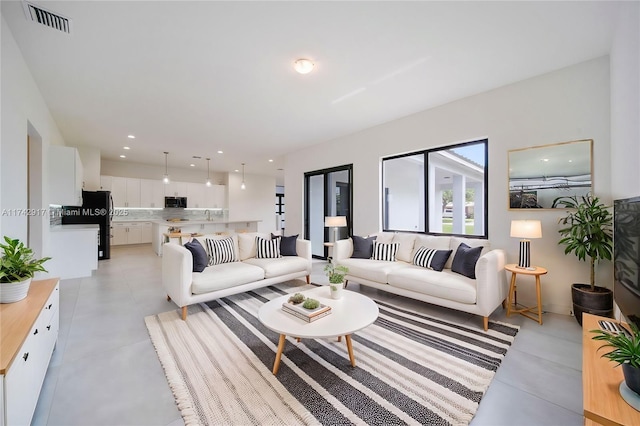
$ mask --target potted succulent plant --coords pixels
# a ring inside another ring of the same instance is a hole
[[[590,284],[584,284],[576,283],[572,284],[572,298],[574,314],[579,324],[582,324],[582,313],[586,312],[603,316],[611,316],[613,312],[613,291],[607,288],[595,285],[595,265],[598,260],[612,260],[613,244],[612,226],[613,222],[613,216],[608,207],[601,203],[597,196],[582,196],[580,201],[576,196],[568,197],[561,197],[553,201],[554,205],[572,209],[566,216],[560,219],[559,223],[566,226],[558,230],[562,237],[559,241],[560,245],[565,245],[565,254],[573,253],[582,261],[590,260]]]
[[[339,265],[337,266],[332,263],[330,263],[325,266],[324,270],[326,274],[329,279],[331,295],[332,299],[340,299],[342,296],[342,291],[344,287],[344,277],[348,272],[348,268],[344,266]]]
[[[616,334],[601,330],[592,330],[591,332],[596,334],[592,339],[607,342],[599,349],[610,347],[611,351],[603,354],[602,356],[622,366],[624,376],[627,387],[637,394],[640,394],[640,331],[635,324],[630,323],[631,331],[629,335],[622,333]]]
[[[0,259],[0,303],[10,303],[19,301],[23,299],[27,296],[32,279],[35,273],[40,271],[47,272],[43,267],[43,263],[51,259],[48,256],[41,259],[34,259],[32,249],[28,248],[19,240],[10,238],[6,236],[4,238],[5,244],[0,243],[0,248],[2,252]]]

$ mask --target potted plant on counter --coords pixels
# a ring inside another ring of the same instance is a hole
[[[565,245],[565,254],[573,253],[582,261],[590,260],[590,284],[573,283],[571,288],[572,294],[573,310],[578,323],[582,325],[582,313],[586,312],[598,315],[610,317],[613,312],[613,293],[610,289],[595,285],[595,265],[598,260],[612,260],[613,244],[612,228],[613,222],[613,217],[608,207],[601,203],[598,197],[589,196],[582,196],[580,202],[576,196],[559,198],[554,201],[554,205],[572,209],[566,216],[560,219],[559,223],[567,226],[560,229],[561,238],[558,244]]]
[[[10,238],[6,236],[4,238],[5,244],[0,243],[0,248],[2,252],[0,259],[0,303],[10,303],[19,301],[23,299],[27,296],[32,279],[35,273],[40,271],[47,272],[42,265],[51,258],[45,257],[41,259],[34,259],[32,249],[28,248],[19,240]]]
[[[339,299],[342,297],[342,293],[344,286],[344,277],[348,272],[348,268],[342,265],[337,266],[332,263],[330,263],[325,266],[324,270],[326,274],[329,279],[331,296],[334,299]]]
[[[636,394],[640,394],[640,331],[635,324],[630,323],[631,333],[613,333],[601,330],[591,330],[591,332],[596,334],[592,339],[607,342],[599,348],[613,348],[610,352],[605,353],[601,356],[617,363],[617,366],[622,365],[622,368],[626,386]]]

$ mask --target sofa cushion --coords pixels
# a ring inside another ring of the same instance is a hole
[[[373,245],[373,250],[371,259],[384,261],[395,262],[396,260],[396,255],[399,247],[399,243],[380,243],[375,241]]]
[[[208,266],[238,261],[235,252],[234,243],[231,237],[220,239],[212,239],[208,238],[206,239],[208,255]]]
[[[456,252],[458,247],[461,243],[465,243],[469,247],[477,247],[482,246],[483,248],[481,254],[482,256],[490,250],[490,245],[488,240],[484,239],[479,239],[456,237],[451,237],[449,249],[453,250],[454,255]],[[451,256],[445,266],[445,268],[451,269],[454,256]]]
[[[301,257],[293,256],[285,256],[275,259],[263,259],[253,258],[245,260],[243,263],[259,267],[264,270],[264,274],[265,278],[271,278],[297,272],[306,271],[309,263],[307,260]]]
[[[392,232],[377,232],[379,233],[374,233],[369,235],[369,237],[375,236],[376,237],[376,241],[382,243],[391,243],[395,234]]]
[[[469,304],[476,304],[476,281],[445,269],[441,272],[431,270],[412,265],[406,267],[397,269],[390,272],[388,276],[388,282],[392,286],[409,290],[439,298]]]
[[[451,250],[438,250],[427,248],[423,246],[417,250],[413,258],[413,263],[414,265],[438,271],[442,271],[446,262],[450,256],[452,252]]]
[[[429,249],[442,250],[447,250],[451,249],[450,244],[451,237],[447,236],[420,235],[417,235],[414,245],[414,249],[413,256],[415,256],[415,252],[421,247],[425,247]]]
[[[207,244],[206,239],[214,239],[216,240],[228,238],[232,238],[234,245],[234,254],[236,259],[239,259],[239,254],[238,241],[237,234],[227,235],[208,234],[198,237],[194,237],[193,240],[197,240],[207,251]]]
[[[357,236],[353,236],[351,237],[353,244],[353,252],[350,258],[370,259],[372,256],[373,248],[373,244],[377,237],[375,236],[365,238]]]
[[[192,279],[191,292],[194,294],[201,294],[232,287],[264,279],[264,270],[256,266],[247,264],[240,262],[231,262],[207,267],[202,273],[192,273]]]
[[[272,259],[281,257],[280,250],[280,238],[274,239],[273,240],[256,237],[256,259]]]
[[[412,233],[395,233],[392,240],[393,243],[398,243],[399,247],[396,256],[397,259],[408,263],[412,262],[412,257],[414,249],[414,245],[416,237],[416,234]]]
[[[280,254],[283,256],[297,256],[296,243],[299,234],[291,236],[287,236],[277,235],[271,233],[271,238],[272,240],[276,239],[280,239]]]
[[[475,272],[475,266],[481,254],[483,247],[475,247],[471,248],[464,243],[461,243],[458,247],[454,257],[451,270],[456,273],[458,273],[472,279],[476,279]]]
[[[204,248],[197,239],[195,239],[187,243],[183,246],[191,252],[193,261],[193,265],[192,272],[202,272],[208,265],[208,257],[206,252]]]
[[[345,266],[349,269],[348,275],[355,277],[360,277],[372,281],[380,283],[387,283],[387,277],[390,272],[394,270],[408,266],[408,264],[404,262],[391,262],[366,259],[361,259],[347,258],[339,261],[339,264]]]
[[[256,257],[256,243],[255,239],[257,236],[267,240],[270,239],[270,235],[265,233],[252,232],[250,233],[243,233],[237,234],[239,249],[239,260],[242,261],[247,259]]]

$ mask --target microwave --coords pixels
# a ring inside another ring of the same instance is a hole
[[[187,208],[187,198],[185,197],[165,197],[165,208]]]

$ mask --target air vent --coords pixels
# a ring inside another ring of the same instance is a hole
[[[22,3],[27,19],[53,29],[61,31],[68,34],[71,34],[71,19],[70,19],[59,14],[54,13],[36,5],[23,1]]]

